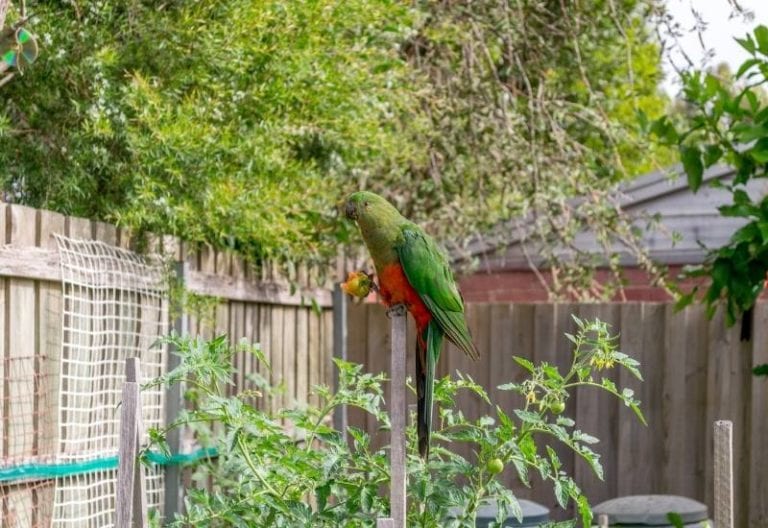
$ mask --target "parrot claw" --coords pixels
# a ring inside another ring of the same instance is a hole
[[[397,316],[403,316],[406,312],[406,308],[404,304],[400,303],[392,306],[386,311],[387,317],[390,318]]]

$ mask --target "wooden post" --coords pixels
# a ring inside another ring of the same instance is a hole
[[[405,528],[406,512],[406,439],[405,435],[407,407],[406,406],[406,313],[404,307],[390,311],[391,323],[391,383],[390,410],[391,432],[390,461],[391,466],[390,511],[392,521],[391,528]]]
[[[148,527],[146,488],[144,473],[138,458],[143,432],[140,395],[140,364],[138,358],[126,358],[126,381],[123,388],[122,394],[118,475],[116,503],[116,528],[144,528]]]
[[[164,520],[168,522],[173,520],[176,514],[181,512],[182,504],[181,469],[179,465],[169,464],[163,467],[165,472],[164,515]],[[177,419],[183,406],[182,389],[181,383],[176,383],[167,389],[166,398],[166,424],[170,425]],[[181,453],[181,428],[172,428],[167,433],[166,440],[171,453],[176,454]],[[180,312],[171,322],[171,329],[180,337],[188,334],[188,320],[186,314]],[[188,270],[188,265],[185,261],[175,262],[174,271],[178,286],[185,287]],[[168,351],[167,368],[168,373],[180,365],[180,358],[174,352],[174,348],[170,347]]]
[[[377,519],[377,528],[394,528],[394,520],[390,518],[386,518],[382,519]]]
[[[337,282],[334,288],[332,300],[333,312],[333,354],[335,358],[338,358],[346,361],[348,357],[347,348],[347,298],[340,286]],[[336,430],[340,431],[345,442],[347,438],[348,417],[346,405],[336,407],[334,414],[334,426]],[[334,368],[333,373],[334,391],[337,391],[339,387],[339,374],[338,369]]]
[[[602,514],[598,516],[598,524],[599,528],[609,528],[609,516],[606,514]]]
[[[732,446],[732,421],[723,420],[714,422],[714,525],[718,528],[733,528],[733,485]]]

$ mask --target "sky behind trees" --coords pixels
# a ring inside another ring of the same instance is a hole
[[[739,6],[753,14],[752,19],[735,13],[731,0],[667,0],[667,6],[671,14],[681,25],[681,29],[684,33],[679,42],[680,46],[694,63],[695,67],[713,66],[726,61],[734,71],[747,57],[747,53],[734,41],[734,37],[742,37],[760,23],[768,24],[768,0],[737,0]],[[674,51],[664,62],[665,79],[663,83],[664,89],[672,96],[680,90],[679,79],[670,60],[679,67],[685,67],[685,59],[679,51]],[[692,12],[692,8],[696,10],[706,25],[702,33],[704,47],[702,47],[696,27],[696,19]]]

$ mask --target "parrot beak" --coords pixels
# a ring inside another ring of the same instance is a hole
[[[345,213],[346,217],[350,220],[356,221],[358,217],[358,213],[356,204],[351,201],[347,201],[345,208]]]

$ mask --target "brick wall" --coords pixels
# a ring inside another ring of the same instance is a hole
[[[528,302],[547,301],[547,291],[533,272],[526,270],[510,270],[490,273],[478,273],[460,278],[460,288],[465,300],[469,302]],[[662,288],[652,286],[646,272],[636,268],[626,268],[623,273],[628,283],[623,290],[627,301],[663,302],[672,300],[671,296]],[[696,283],[690,279],[679,284],[686,290]],[[681,266],[670,268],[670,277],[674,277],[680,273]],[[608,272],[598,271],[598,277],[608,278]],[[548,279],[546,271],[542,274]]]

